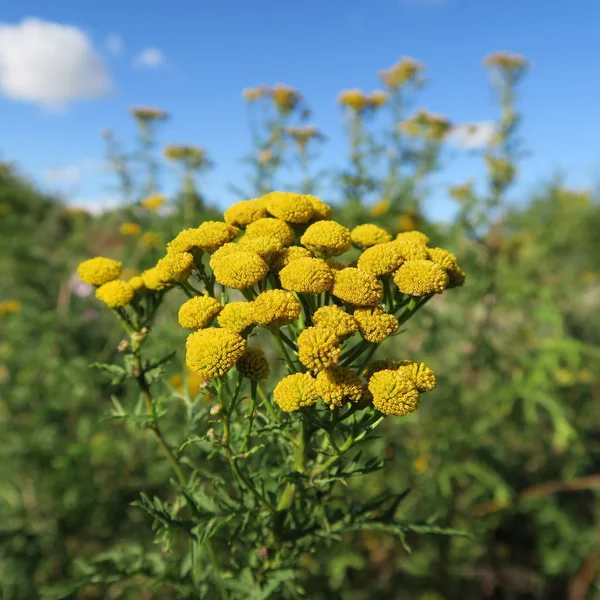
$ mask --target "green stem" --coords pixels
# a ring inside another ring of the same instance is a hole
[[[290,373],[296,373],[297,370],[290,356],[289,355],[278,329],[273,329],[271,332],[283,356],[287,366]]]
[[[330,458],[324,463],[320,466],[314,469],[311,475],[311,479],[317,476],[326,471],[338,462],[343,456],[352,446],[354,442],[354,437],[350,436],[338,449],[338,453],[334,456]]]
[[[248,417],[248,423],[247,427],[244,441],[241,447],[240,452],[246,451],[250,438],[252,431],[256,406],[257,386],[258,382],[253,380],[251,382],[251,398]]]

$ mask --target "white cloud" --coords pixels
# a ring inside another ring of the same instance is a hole
[[[118,34],[112,33],[107,36],[105,42],[105,46],[109,53],[115,56],[121,55],[124,50],[124,43],[122,37]]]
[[[113,210],[122,205],[118,198],[111,196],[105,196],[103,197],[78,197],[69,201],[69,206],[73,208],[83,209],[94,215],[99,215],[105,212]]]
[[[104,171],[106,168],[106,161],[92,158],[87,159],[83,159],[74,164],[68,165],[50,167],[44,170],[42,174],[42,181],[52,187],[56,187],[63,188],[64,192],[66,187],[69,193],[73,193],[79,189],[84,182],[85,176],[91,173]]]
[[[138,54],[134,59],[134,65],[143,68],[157,68],[163,65],[165,61],[165,57],[161,50],[154,48],[147,48]]]
[[[489,146],[492,142],[496,131],[494,123],[484,121],[482,122],[470,123],[455,125],[452,129],[447,139],[456,146],[467,149],[481,149]]]
[[[49,108],[65,108],[71,101],[100,97],[110,93],[112,86],[110,74],[102,58],[95,50],[91,42],[84,32],[76,27],[27,17],[19,24],[0,24],[0,91],[10,98],[37,103]]]

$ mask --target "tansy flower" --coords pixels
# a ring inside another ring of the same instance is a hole
[[[21,302],[14,300],[10,300],[8,301],[0,302],[0,316],[4,316],[4,315],[18,312],[21,310],[22,306]]]
[[[424,245],[408,239],[402,238],[398,238],[391,242],[398,250],[405,260],[427,259],[427,249]]]
[[[397,220],[397,229],[401,232],[411,232],[416,229],[418,216],[411,212],[400,215]]]
[[[148,210],[155,211],[159,209],[160,207],[164,205],[166,199],[164,195],[160,194],[153,194],[141,200],[141,205]]]
[[[359,89],[352,89],[348,90],[343,90],[338,96],[338,103],[349,108],[358,114],[362,113],[365,109],[369,107],[369,100],[366,94]]]
[[[269,91],[268,87],[264,83],[254,88],[247,88],[243,89],[242,94],[243,98],[248,101],[251,102],[255,101],[265,96]]]
[[[230,370],[244,353],[246,348],[246,341],[238,334],[227,329],[213,328],[199,330],[189,335],[186,342],[186,365],[194,372],[208,380],[222,376]]]
[[[262,165],[266,165],[271,162],[274,158],[274,154],[272,150],[270,149],[266,149],[260,152],[259,153],[257,159],[259,164]]]
[[[435,263],[439,264],[444,270],[449,271],[458,267],[457,259],[455,255],[441,248],[428,248],[427,251],[428,259]]]
[[[374,224],[364,224],[356,227],[351,231],[351,240],[354,246],[361,249],[368,248],[377,244],[381,244],[392,240],[392,237],[390,233],[384,229]]]
[[[505,70],[519,72],[523,70],[527,67],[527,61],[523,55],[500,51],[488,55],[484,60],[484,64],[488,67],[498,67]]]
[[[249,249],[265,259],[267,259],[283,248],[283,246],[280,240],[274,237],[263,236],[259,237],[248,237],[245,235],[238,241],[239,245],[245,249]]]
[[[343,301],[358,306],[375,306],[380,303],[383,297],[383,285],[373,274],[356,268],[349,267],[338,271],[334,271],[334,282],[332,290],[333,295]]]
[[[414,243],[419,244],[426,246],[430,243],[429,237],[425,234],[421,232],[416,230],[406,231],[398,234],[395,240],[406,240]]]
[[[249,250],[241,249],[229,254],[226,259],[217,260],[214,264],[211,260],[211,265],[213,269],[213,274],[217,282],[225,286],[235,289],[243,289],[254,285],[263,279],[268,271],[268,267],[265,261],[256,253]]]
[[[334,331],[336,335],[339,339],[344,339],[356,333],[358,329],[358,325],[354,317],[337,306],[323,306],[316,311],[313,315],[313,321],[316,325],[326,327]]]
[[[147,122],[163,120],[167,119],[168,113],[160,109],[152,107],[146,107],[138,106],[136,107],[132,107],[131,110],[132,115],[139,121],[143,122]]]
[[[345,227],[335,221],[325,220],[314,223],[308,227],[301,239],[301,243],[306,247],[313,252],[329,256],[337,256],[347,251],[351,248],[351,240],[350,231]]]
[[[208,252],[213,252],[236,237],[239,231],[237,227],[218,221],[208,221],[203,223],[197,228],[188,229],[181,232],[167,245],[167,253],[188,252],[195,248],[199,248]]]
[[[367,248],[359,257],[357,263],[358,268],[364,271],[371,273],[376,276],[380,276],[390,274],[399,268],[405,259],[398,245],[391,242],[387,242]]]
[[[373,374],[380,371],[386,370],[390,370],[394,371],[398,369],[403,364],[409,361],[403,361],[387,359],[379,360],[373,362],[364,368],[362,374],[367,381],[369,381]]]
[[[117,308],[122,307],[130,303],[136,294],[132,286],[127,282],[120,280],[113,280],[101,285],[96,291],[96,298],[104,303],[111,308]]]
[[[161,237],[158,233],[149,231],[143,234],[140,239],[140,244],[144,247],[149,249],[152,248],[156,248],[159,246]]]
[[[247,302],[241,301],[239,302],[230,302],[226,304],[218,315],[217,320],[220,326],[235,332],[242,335],[246,330],[255,325],[254,315],[255,311],[253,302]]]
[[[341,351],[340,339],[336,336],[335,331],[327,327],[321,326],[309,327],[302,331],[298,337],[298,357],[301,363],[308,369],[312,371],[317,371],[334,366],[339,362]]]
[[[331,219],[332,215],[332,208],[317,197],[313,195],[306,194],[302,197],[309,201],[313,209],[312,220],[327,220]]]
[[[384,199],[377,202],[372,206],[370,211],[372,216],[380,216],[387,213],[390,208],[390,202]]]
[[[369,381],[368,388],[372,395],[373,399],[373,404],[376,409],[385,414],[397,416],[403,416],[411,412],[415,411],[418,407],[420,395],[415,385],[412,381],[396,371],[386,370],[382,370],[373,374]]]
[[[326,405],[332,409],[336,407],[342,407],[345,402],[357,402],[361,400],[364,393],[365,387],[360,378],[354,371],[349,368],[343,367],[332,367],[319,372],[316,378],[317,388],[320,396]]]
[[[319,396],[315,379],[309,373],[296,373],[285,377],[279,381],[273,392],[273,397],[278,406],[285,412],[293,412],[298,410],[303,407],[312,405],[318,400]]]
[[[313,209],[312,204],[307,198],[300,194],[289,192],[274,191],[266,195],[262,198],[266,204],[266,208],[271,215],[286,222],[299,224],[308,222],[313,217]]]
[[[388,88],[392,90],[397,90],[409,82],[414,81],[423,70],[424,66],[421,62],[409,57],[402,57],[398,62],[388,69],[379,72],[379,77]]]
[[[136,291],[143,289],[146,286],[142,277],[138,275],[132,277],[127,281],[132,288]]]
[[[99,286],[116,279],[121,275],[122,265],[120,262],[104,257],[96,257],[80,263],[77,269],[77,274],[82,281],[87,284]]]
[[[248,247],[245,249],[238,244],[234,243],[226,243],[213,253],[210,258],[209,263],[210,267],[214,269],[216,264],[217,264],[232,254],[245,250],[249,251]]]
[[[194,260],[192,255],[186,252],[182,252],[180,253],[169,253],[164,257],[157,261],[156,267],[164,280],[185,280],[189,275],[193,267]]]
[[[418,391],[422,393],[432,391],[437,385],[437,381],[435,375],[432,370],[423,363],[418,363],[411,361],[405,360],[400,362],[400,366],[396,369],[396,371],[412,381],[415,385]]]
[[[249,238],[262,237],[272,237],[280,241],[283,246],[289,246],[294,242],[295,236],[295,232],[289,224],[281,220],[273,218],[261,218],[249,224],[246,229],[245,237]]]
[[[301,305],[297,298],[289,291],[275,289],[265,291],[259,294],[253,303],[254,309],[254,319],[256,323],[262,327],[279,327],[291,323],[299,318],[301,310]]]
[[[300,258],[291,262],[280,271],[279,276],[282,287],[287,290],[294,291],[298,293],[305,293],[318,294],[330,290],[333,283],[333,273],[324,260],[315,258]]]
[[[160,291],[165,289],[171,286],[170,280],[165,278],[164,272],[156,267],[143,271],[141,275],[143,281],[146,288],[150,290]]]
[[[237,362],[236,367],[240,375],[255,381],[263,380],[268,378],[270,374],[270,368],[267,359],[263,350],[259,348],[247,348],[245,352]]]
[[[385,92],[381,90],[374,90],[368,97],[368,101],[370,105],[374,108],[379,108],[387,103],[389,99],[389,95]]]
[[[399,329],[399,323],[397,319],[394,315],[386,313],[380,307],[374,308],[360,308],[356,309],[353,316],[357,323],[360,332],[364,339],[372,343],[380,343],[393,334]]]
[[[178,322],[182,327],[190,329],[200,329],[208,327],[213,319],[220,313],[223,307],[215,298],[206,295],[202,295],[187,300],[180,308],[178,314]]]
[[[313,254],[308,249],[298,246],[290,246],[275,253],[271,259],[270,264],[271,270],[277,273],[281,271],[285,267],[292,262],[300,258],[313,258]]]
[[[286,114],[292,111],[297,105],[302,97],[299,91],[292,87],[284,84],[277,84],[271,88],[271,96],[275,105],[280,112]]]
[[[133,236],[131,237],[138,236],[142,230],[140,225],[136,223],[127,222],[122,224],[119,228],[120,233],[125,236]]]
[[[448,275],[440,265],[428,260],[409,260],[402,265],[394,274],[394,281],[401,292],[413,296],[424,296],[433,293],[440,293],[448,287],[449,281]]]
[[[225,222],[233,226],[244,227],[260,219],[268,217],[268,215],[265,203],[261,198],[253,199],[241,201],[233,205],[224,212],[224,218]]]

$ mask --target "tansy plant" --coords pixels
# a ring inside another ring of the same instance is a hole
[[[129,378],[137,383],[143,410],[130,412],[114,397],[114,416],[139,422],[151,433],[174,470],[173,497],[166,499],[143,497],[138,504],[152,516],[160,540],[170,546],[181,592],[209,597],[295,598],[303,594],[302,555],[339,541],[344,532],[370,529],[395,533],[404,543],[407,532],[453,534],[432,524],[407,523],[396,515],[404,494],[371,496],[364,488],[357,499],[347,492],[351,480],[383,468],[386,460],[362,458],[361,448],[387,416],[402,417],[417,410],[422,397],[436,387],[436,376],[425,364],[407,358],[395,337],[395,357],[384,360],[373,360],[381,343],[395,335],[434,295],[464,283],[465,276],[452,253],[432,246],[426,235],[416,231],[393,236],[374,224],[362,224],[351,230],[332,220],[332,209],[315,196],[273,191],[257,199],[242,201],[224,211],[224,221],[208,221],[177,234],[155,266],[128,280],[120,280],[121,264],[102,256],[83,262],[77,270],[82,281],[97,287],[96,297],[112,309],[130,338],[120,345],[125,365],[102,365],[119,385]],[[186,396],[187,419],[179,439],[165,439],[162,423],[169,413],[169,398],[161,387],[161,367],[177,349],[154,361],[142,355],[156,314],[167,293],[179,289],[189,297],[179,308],[178,324],[191,331],[185,345],[186,368],[203,382],[195,399]]]

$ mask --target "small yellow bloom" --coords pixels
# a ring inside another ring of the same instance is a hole
[[[259,164],[261,165],[265,165],[271,162],[274,158],[274,154],[272,150],[271,149],[267,149],[260,152],[257,159]]]
[[[429,237],[425,234],[421,232],[416,230],[406,231],[398,234],[396,238],[397,241],[401,241],[403,240],[424,246],[427,246],[430,242]]]
[[[389,211],[391,205],[388,200],[380,200],[373,205],[370,210],[371,214],[376,217],[381,216],[385,214]]]
[[[267,263],[255,252],[241,248],[238,244],[238,249],[234,252],[229,253],[226,258],[221,258],[210,263],[213,269],[213,274],[217,282],[233,289],[243,289],[253,286],[264,278],[268,271]]]
[[[131,113],[137,120],[145,123],[154,121],[165,120],[168,118],[168,113],[158,108],[150,107],[137,106],[131,108]]]
[[[273,191],[262,198],[266,205],[268,212],[273,216],[284,221],[297,224],[306,223],[313,217],[313,206],[310,200],[301,194],[290,192]]]
[[[358,269],[371,273],[376,276],[380,276],[390,274],[399,268],[405,259],[398,245],[391,242],[387,242],[367,248],[360,256],[357,262]]]
[[[193,249],[198,248],[208,252],[213,252],[225,244],[230,242],[238,235],[239,231],[237,227],[218,221],[206,221],[197,228],[188,229],[181,232],[167,245],[167,253],[188,252]]]
[[[396,90],[410,82],[415,82],[420,74],[424,70],[424,66],[421,62],[409,57],[402,57],[398,62],[388,69],[379,72],[379,77],[388,88],[392,90]]]
[[[281,270],[279,274],[281,285],[284,289],[300,293],[305,293],[318,294],[331,290],[333,283],[333,272],[324,260],[316,258],[300,258],[291,262]]]
[[[140,239],[140,243],[142,247],[150,249],[153,248],[157,248],[160,244],[161,237],[159,233],[148,231],[143,234]]]
[[[419,404],[420,395],[415,385],[412,381],[396,371],[386,370],[382,370],[373,374],[369,381],[368,388],[373,397],[373,404],[377,410],[385,414],[397,416],[403,416],[416,410]]]
[[[309,373],[296,373],[285,377],[279,381],[273,392],[273,397],[278,406],[285,412],[293,412],[298,410],[303,407],[315,404],[319,398],[319,394],[315,380]]]
[[[399,373],[412,381],[415,385],[418,391],[422,393],[432,391],[437,385],[437,381],[435,375],[432,370],[423,363],[418,363],[411,361],[405,360],[400,362],[400,366],[395,370]]]
[[[261,218],[249,224],[246,229],[245,237],[249,238],[262,237],[272,237],[279,240],[283,246],[290,246],[295,241],[295,232],[289,224],[281,220],[273,218]]]
[[[359,89],[355,89],[343,90],[338,96],[338,103],[352,110],[357,114],[360,114],[366,110],[370,105],[369,99],[367,95]]]
[[[397,220],[397,229],[401,232],[410,232],[416,229],[417,223],[417,216],[413,213],[407,213],[399,216]]]
[[[337,256],[342,254],[350,249],[352,245],[350,231],[345,227],[335,221],[327,220],[315,222],[307,228],[301,239],[301,243],[310,250],[315,253],[330,256]]]
[[[391,241],[392,237],[390,233],[381,227],[370,223],[368,224],[363,224],[356,227],[351,231],[351,240],[354,246],[358,248],[363,249],[380,244]]]
[[[301,311],[301,305],[297,298],[289,291],[275,289],[265,291],[259,294],[253,303],[254,311],[253,316],[256,323],[262,327],[280,327],[290,323],[298,319]]]
[[[192,298],[186,301],[180,308],[178,314],[178,322],[182,327],[190,329],[202,329],[208,327],[213,319],[220,313],[223,307],[215,298],[205,295]]]
[[[394,281],[401,292],[413,296],[424,296],[433,293],[441,293],[448,287],[449,281],[449,276],[440,265],[428,260],[409,260],[402,265],[394,274]]]
[[[338,338],[341,340],[350,336],[358,331],[358,324],[353,316],[346,312],[338,306],[323,306],[316,311],[313,315],[313,321],[316,325],[326,327],[333,330]]]
[[[137,275],[132,277],[127,281],[129,284],[134,290],[134,291],[138,291],[144,288],[145,284],[142,276]]]
[[[457,259],[455,255],[441,248],[427,248],[428,259],[440,265],[445,271],[450,271],[458,267]]]
[[[248,329],[256,324],[254,317],[255,312],[254,303],[250,302],[241,301],[239,302],[230,302],[226,304],[218,315],[217,320],[220,326],[240,334],[245,333]]]
[[[171,286],[172,284],[169,279],[165,279],[165,275],[163,274],[162,270],[156,267],[143,271],[141,276],[145,286],[147,289],[157,291],[163,290]]]
[[[344,367],[333,367],[325,369],[317,374],[316,378],[316,382],[319,394],[323,401],[327,405],[332,409],[336,407],[342,407],[345,402],[358,402],[364,397],[365,387],[360,378],[352,369]]]
[[[96,257],[83,262],[78,266],[77,273],[79,277],[84,283],[99,286],[116,279],[120,276],[122,269],[122,263],[105,257]]]
[[[141,205],[148,210],[152,211],[156,211],[160,208],[165,204],[166,198],[163,194],[152,194],[141,200]]]
[[[262,198],[257,198],[238,202],[227,209],[224,213],[224,218],[225,222],[233,226],[244,227],[262,218],[268,217],[266,206]]]
[[[186,342],[186,364],[193,371],[207,380],[222,376],[230,370],[244,353],[246,349],[246,341],[238,334],[227,329],[212,328],[198,330],[189,335]]]
[[[500,51],[491,54],[484,58],[484,64],[489,68],[496,67],[508,71],[517,71],[519,72],[527,68],[528,64],[526,59],[523,55]]]
[[[270,265],[271,270],[278,274],[281,270],[292,262],[300,258],[313,258],[313,254],[309,250],[299,246],[290,246],[279,251],[274,254],[271,260]]]
[[[375,306],[380,303],[383,297],[383,285],[373,274],[353,267],[349,267],[338,271],[334,271],[334,281],[332,292],[334,296],[347,303],[359,306]]]
[[[314,195],[304,194],[303,198],[309,201],[313,208],[313,212],[312,219],[317,221],[320,220],[327,220],[331,219],[332,215],[332,208],[327,204]]]
[[[8,301],[0,302],[0,317],[8,314],[20,312],[22,308],[22,303],[16,300],[10,300]]]
[[[280,240],[272,236],[250,237],[244,235],[238,242],[240,247],[253,251],[264,259],[268,259],[274,255],[283,248],[283,246]]]
[[[364,339],[372,343],[380,343],[395,333],[399,328],[399,323],[397,319],[394,315],[386,313],[380,307],[374,308],[357,308],[354,313],[354,318],[358,324],[359,330]]]
[[[263,380],[268,378],[270,374],[270,369],[268,361],[263,350],[259,348],[247,348],[245,352],[237,362],[236,367],[238,371],[242,376],[255,381]]]
[[[120,225],[119,229],[120,233],[125,236],[129,236],[133,237],[137,236],[141,233],[142,229],[140,225],[136,223],[127,222]]]
[[[135,292],[132,286],[127,282],[119,280],[113,280],[101,285],[96,291],[96,298],[104,303],[111,308],[117,308],[125,306],[131,302],[135,296]]]
[[[394,360],[386,359],[382,359],[373,362],[364,368],[362,374],[368,382],[373,374],[380,371],[386,370],[390,370],[394,371],[398,369],[405,361]]]
[[[429,457],[426,455],[421,455],[414,461],[413,465],[414,469],[417,474],[422,474],[428,469],[429,465]]]
[[[312,371],[317,371],[334,366],[339,362],[341,351],[341,343],[334,330],[323,326],[313,326],[303,330],[298,337],[298,357],[301,363],[308,369]]]
[[[214,270],[215,266],[231,255],[244,250],[249,251],[249,249],[245,249],[238,244],[234,243],[226,243],[213,253],[209,261],[210,267]]]
[[[172,280],[181,281],[187,279],[194,265],[194,260],[192,255],[186,252],[175,253],[173,252],[168,254],[157,262],[156,266],[162,278],[167,281]]]
[[[242,93],[243,98],[249,102],[253,102],[258,100],[266,95],[269,91],[268,87],[264,85],[259,85],[254,88],[245,88]]]
[[[416,260],[420,259],[423,260],[428,258],[427,247],[422,244],[404,237],[398,237],[393,241],[389,243],[392,244],[396,247],[405,260]],[[405,235],[404,233],[399,235]]]
[[[299,91],[292,87],[284,84],[276,84],[271,90],[271,96],[276,107],[282,113],[286,114],[292,111],[298,104],[302,97]]]

